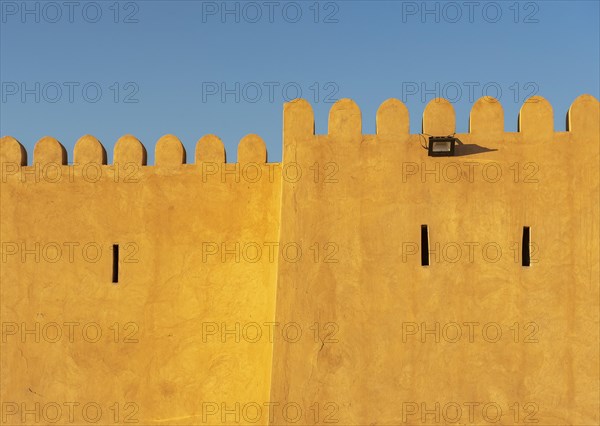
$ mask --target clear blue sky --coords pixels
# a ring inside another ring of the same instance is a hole
[[[0,134],[15,136],[28,150],[30,163],[35,142],[44,135],[54,136],[66,146],[70,162],[75,141],[88,132],[102,141],[111,161],[114,142],[123,134],[132,133],[145,144],[152,165],[156,139],[169,132],[178,136],[186,147],[189,162],[193,162],[195,143],[203,134],[216,133],[225,143],[229,161],[235,161],[238,141],[247,133],[257,133],[266,141],[270,161],[280,161],[282,108],[286,97],[294,97],[299,89],[315,108],[317,133],[326,133],[331,99],[353,98],[362,109],[364,133],[375,133],[375,113],[380,103],[391,96],[404,100],[410,111],[412,133],[420,132],[422,111],[429,100],[439,95],[451,98],[457,112],[457,131],[467,131],[468,114],[474,100],[486,93],[500,98],[505,111],[507,132],[516,130],[518,112],[524,99],[534,93],[546,97],[554,107],[556,130],[565,130],[565,113],[576,96],[585,93],[600,97],[600,13],[598,1],[476,2],[337,1],[255,2],[147,1],[45,2],[1,1],[0,79],[2,83]],[[228,90],[223,100],[222,89]]]

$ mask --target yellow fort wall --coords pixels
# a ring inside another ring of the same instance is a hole
[[[505,132],[502,105],[491,97],[478,100],[471,110],[468,133],[456,135],[462,142],[455,157],[428,157],[423,136],[409,133],[408,109],[398,100],[388,100],[377,110],[375,135],[363,135],[361,112],[355,103],[345,98],[331,107],[327,135],[315,135],[312,107],[303,99],[284,105],[282,163],[267,163],[265,143],[254,134],[240,140],[237,163],[226,163],[223,143],[211,134],[197,141],[194,161],[187,165],[185,148],[174,135],[163,136],[155,145],[155,166],[146,165],[146,149],[134,136],[126,135],[115,144],[113,164],[107,164],[106,150],[92,135],[77,141],[70,166],[65,148],[50,136],[37,142],[30,165],[21,143],[6,135],[1,142],[1,368],[2,421],[7,424],[46,423],[61,406],[60,424],[69,424],[69,406],[78,424],[88,424],[102,410],[98,425],[136,420],[141,424],[328,424],[450,424],[460,410],[465,424],[599,424],[599,206],[600,116],[598,100],[585,94],[576,99],[567,113],[567,131],[554,131],[552,106],[542,97],[531,98],[521,107],[518,132]],[[452,105],[441,98],[430,102],[423,113],[423,134],[453,135],[456,119]],[[531,227],[532,266],[521,266],[522,227]],[[428,225],[431,264],[421,266],[421,225]],[[114,244],[119,244],[118,284],[112,283]]]
[[[82,409],[85,404],[96,403],[104,411],[99,423],[137,419],[142,424],[199,424],[203,402],[268,401],[272,348],[268,341],[254,343],[203,337],[203,324],[226,324],[231,329],[237,323],[273,321],[275,303],[276,263],[266,258],[255,263],[238,262],[230,255],[227,264],[203,252],[203,242],[229,242],[278,241],[280,190],[279,164],[267,167],[264,141],[250,135],[239,144],[239,165],[228,164],[233,171],[225,182],[212,170],[225,167],[222,141],[209,135],[197,143],[196,164],[182,165],[183,147],[176,137],[166,135],[156,145],[156,166],[145,166],[145,149],[133,136],[126,136],[117,141],[113,158],[120,166],[101,165],[102,178],[95,183],[97,169],[62,165],[62,178],[56,182],[56,168],[42,168],[50,162],[65,164],[64,151],[55,139],[46,138],[37,143],[32,161],[40,164],[38,184],[33,175],[12,174],[12,163],[1,191],[2,241],[18,244],[16,255],[7,254],[2,266],[2,322],[5,326],[2,345],[2,401],[19,403],[18,415],[8,415],[8,422],[21,423],[21,402],[31,411],[37,401],[42,408],[49,403],[58,402],[67,421],[68,402],[81,403],[73,410],[79,425],[97,417],[92,405],[86,415]],[[102,163],[105,158],[101,144],[88,135],[76,143],[74,161]],[[274,174],[273,180],[263,179],[254,184],[236,183],[235,168],[248,164]],[[112,284],[112,244],[120,244],[119,283]],[[3,162],[13,149],[18,158],[19,149],[15,141],[3,139]],[[34,329],[37,321],[41,336],[22,335],[23,328]],[[50,323],[60,324],[64,338],[54,343],[55,329]],[[56,257],[52,244],[58,243],[63,251],[60,261],[48,262]],[[24,249],[35,251],[35,244],[40,244],[38,260],[31,253],[22,259]],[[72,328],[73,342],[69,342],[68,323],[80,323]],[[69,260],[68,244],[74,242],[73,263]],[[98,245],[103,250],[99,260],[94,250]],[[16,251],[12,244],[4,244],[5,250]],[[97,328],[103,337],[94,343]],[[36,417],[30,414],[25,420],[32,423]],[[121,413],[115,418],[115,401]],[[23,172],[36,170],[30,165]]]

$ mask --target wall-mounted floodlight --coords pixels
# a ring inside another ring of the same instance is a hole
[[[454,154],[455,145],[457,138],[450,136],[444,136],[440,137],[433,136],[429,137],[428,154],[430,156],[453,156]]]

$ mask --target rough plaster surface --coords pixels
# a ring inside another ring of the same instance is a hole
[[[201,138],[192,157],[175,136],[165,135],[156,144],[156,166],[146,166],[146,148],[131,134],[120,138],[114,149],[115,165],[106,165],[106,151],[93,136],[83,136],[74,147],[75,166],[67,166],[67,153],[55,138],[40,139],[29,162],[22,146],[12,137],[2,137],[1,230],[1,392],[3,423],[46,423],[55,402],[63,408],[58,424],[70,424],[66,403],[75,403],[76,424],[85,424],[80,407],[93,402],[103,409],[99,424],[113,424],[118,407],[118,420],[137,419],[139,424],[291,424],[336,423],[341,424],[451,424],[460,406],[462,424],[524,424],[533,419],[544,425],[599,423],[599,171],[600,121],[598,100],[584,94],[573,103],[567,116],[568,132],[555,132],[550,103],[538,96],[525,103],[519,116],[519,133],[503,132],[503,110],[499,102],[483,97],[472,108],[469,133],[457,135],[463,143],[453,158],[432,158],[419,146],[425,139],[408,133],[408,109],[396,99],[384,102],[376,115],[377,135],[363,135],[360,109],[350,100],[341,100],[331,108],[328,135],[315,135],[311,105],[301,100],[284,105],[284,162],[267,164],[264,141],[252,134],[240,141],[237,164],[227,164],[222,142],[213,134]],[[422,132],[434,135],[453,134],[456,120],[451,103],[437,99],[425,108]],[[520,249],[523,227],[529,225],[534,248],[531,267],[521,267]],[[431,265],[422,267],[420,255],[421,225],[428,225]],[[112,284],[112,244],[119,244],[119,283]],[[259,324],[263,337],[254,341],[248,324]],[[56,261],[54,243],[62,247],[62,257]],[[71,261],[67,244],[77,244]],[[57,322],[64,336],[55,340]],[[92,248],[102,247],[98,261]],[[86,257],[82,247],[93,242]],[[258,419],[253,409],[263,407]],[[98,328],[103,334],[93,343]]]

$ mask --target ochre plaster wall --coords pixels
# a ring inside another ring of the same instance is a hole
[[[271,400],[299,402],[306,409],[317,402],[335,413],[341,424],[439,424],[457,418],[457,404],[462,411],[461,424],[513,424],[535,419],[541,424],[598,424],[598,404],[599,152],[599,116],[597,99],[582,95],[571,107],[568,118],[569,132],[554,132],[552,106],[542,98],[532,98],[521,108],[518,133],[503,132],[503,107],[490,99],[479,99],[470,113],[470,133],[456,135],[464,144],[456,154],[475,152],[482,146],[491,151],[453,157],[428,157],[419,135],[409,135],[407,109],[394,99],[383,104],[377,113],[377,135],[362,135],[360,110],[350,99],[335,104],[329,116],[329,134],[315,136],[312,109],[305,101],[285,105],[283,170],[292,162],[304,167],[316,163],[336,163],[335,182],[283,182],[281,240],[330,241],[339,246],[338,262],[316,264],[308,258],[294,264],[279,262],[277,322],[336,324],[317,341],[275,342]],[[423,119],[423,133],[448,136],[456,131],[452,104],[438,99],[427,106]],[[529,227],[537,252],[530,267],[523,267],[511,247],[521,242],[524,225]],[[420,245],[420,232],[422,224],[428,225],[430,249],[438,249],[429,266],[422,266],[419,252],[410,256],[409,243]],[[452,244],[463,249],[458,260]],[[473,421],[469,416],[468,403],[473,404]],[[504,334],[496,343],[496,327]],[[514,323],[521,333],[515,339]],[[497,418],[495,406],[504,412]],[[503,250],[498,258],[494,246]],[[521,412],[515,417],[515,403]]]
[[[384,102],[377,113],[377,135],[362,135],[361,112],[351,100],[341,100],[331,108],[328,135],[315,135],[312,108],[302,99],[285,105],[283,163],[266,163],[265,144],[253,134],[240,141],[237,164],[226,164],[222,142],[212,135],[199,140],[193,164],[186,164],[185,149],[171,134],[157,141],[155,166],[145,166],[145,147],[130,135],[115,144],[114,165],[106,165],[106,151],[94,137],[84,136],[76,145],[71,167],[65,149],[51,137],[37,142],[31,166],[21,145],[11,137],[2,138],[1,228],[2,412],[7,424],[22,424],[24,410],[55,403],[96,403],[104,409],[100,424],[113,422],[117,403],[120,421],[133,411],[140,424],[177,424],[270,423],[266,402],[274,403],[270,424],[291,424],[299,407],[302,413],[296,424],[445,424],[462,410],[461,423],[515,424],[535,419],[542,425],[599,423],[599,172],[600,120],[598,100],[585,94],[574,101],[567,116],[568,132],[556,132],[551,105],[540,96],[528,100],[519,113],[519,132],[505,132],[501,103],[487,97],[478,100],[471,111],[469,133],[456,135],[462,142],[455,157],[428,158],[422,136],[409,134],[407,107],[395,99]],[[423,133],[442,136],[454,133],[456,121],[451,103],[437,98],[429,103],[423,115]],[[521,240],[524,226],[531,227],[532,266],[521,266]],[[54,343],[52,324],[77,323],[72,343],[66,336]],[[431,264],[421,266],[421,225],[428,225]],[[112,283],[112,244],[120,246],[118,285]],[[102,255],[93,263],[82,249],[89,242],[102,247]],[[249,324],[258,324],[263,336],[255,342],[249,334]],[[52,263],[54,242],[63,248],[62,258]],[[104,333],[97,343],[88,342],[98,327]],[[76,243],[73,260],[68,259],[67,244]],[[257,405],[263,407],[258,420],[252,410]],[[83,337],[82,327],[94,324]],[[23,418],[32,424],[35,414]]]
[[[113,166],[102,166],[102,179],[94,183],[96,169],[87,169],[84,179],[81,166],[62,166],[62,179],[54,184],[55,169],[39,169],[40,182],[30,175],[23,184],[21,172],[8,175],[1,191],[2,242],[18,243],[18,253],[7,255],[2,265],[1,289],[3,334],[2,351],[2,403],[18,403],[18,414],[6,416],[7,423],[21,424],[24,410],[35,410],[35,403],[40,403],[40,422],[56,416],[48,404],[58,403],[64,412],[60,421],[70,425],[66,403],[80,403],[74,410],[75,424],[85,424],[96,417],[94,405],[82,411],[85,404],[95,403],[103,410],[99,424],[137,420],[139,424],[202,424],[202,410],[224,402],[231,408],[238,401],[268,401],[271,372],[272,345],[266,340],[250,344],[232,335],[223,343],[220,334],[209,334],[215,324],[235,330],[235,323],[273,321],[275,305],[276,261],[265,258],[254,263],[236,260],[234,253],[223,262],[208,249],[227,241],[230,249],[238,242],[277,241],[279,228],[280,184],[279,165],[266,166],[264,142],[253,136],[240,144],[240,164],[227,164],[230,170],[250,162],[275,176],[271,184],[266,178],[253,184],[237,183],[235,173],[221,180],[221,174],[212,172],[225,166],[221,141],[210,137],[200,142],[197,152],[206,158],[206,163],[181,165],[181,143],[173,137],[164,138],[157,144],[157,166],[141,166],[144,158],[141,143],[129,136],[118,141],[114,160],[123,164],[116,177]],[[101,157],[102,148],[88,136],[74,152],[97,162]],[[58,144],[47,138],[37,144],[33,161],[49,161]],[[112,244],[120,244],[119,283],[112,284]],[[21,244],[33,251],[40,242],[39,261],[31,254],[22,259]],[[58,243],[64,251],[60,260],[53,263],[47,260],[55,258],[51,244]],[[22,334],[23,328],[34,329],[36,321],[40,328],[39,336]],[[56,332],[51,323],[60,324],[64,337],[52,343]],[[68,242],[77,242],[72,263],[68,260]],[[73,343],[67,335],[69,321],[81,324],[73,328]],[[102,248],[102,255],[94,263],[95,255],[96,244]],[[36,418],[32,413],[24,419],[33,424]],[[87,254],[83,252],[83,245],[93,243]],[[97,328],[103,337],[94,343]],[[4,249],[13,252],[14,246],[5,244]],[[3,148],[15,143],[3,140]],[[121,413],[115,418],[115,402]],[[5,405],[3,411],[15,409]]]

